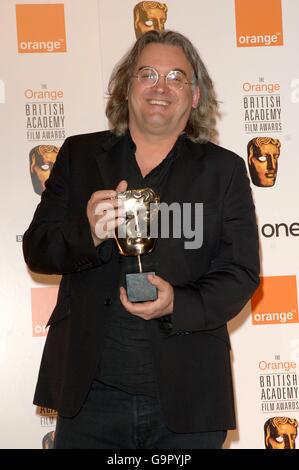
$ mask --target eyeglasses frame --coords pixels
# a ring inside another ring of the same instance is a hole
[[[178,88],[174,88],[176,87],[169,86],[167,78],[171,73],[175,72],[179,72],[187,78],[185,74],[182,70],[176,69],[171,70],[166,74],[158,73],[158,71],[153,67],[149,66],[146,66],[142,67],[138,70],[137,74],[132,75],[132,78],[137,78],[140,83],[140,80],[139,73],[144,70],[148,69],[154,71],[156,75],[156,82],[150,85],[146,85],[146,87],[151,88],[155,86],[159,81],[160,77],[164,77],[165,78],[165,82],[168,87],[172,89],[180,90],[182,89],[184,84],[193,85],[194,85],[194,82],[190,82],[186,81],[187,82],[182,82],[180,87]]]

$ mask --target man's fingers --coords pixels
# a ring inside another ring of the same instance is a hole
[[[115,231],[121,224],[125,223],[125,215],[123,202],[116,197],[108,198],[113,194],[116,196],[117,192],[115,191],[100,191],[93,194],[90,200],[89,212],[92,222],[93,230],[97,238],[101,240],[114,237],[115,235]],[[127,182],[123,180],[118,184],[117,189],[125,190],[127,186]]]
[[[94,192],[90,198],[90,203],[93,204],[105,200],[112,200],[117,197],[116,196],[117,194],[115,190],[101,190]]]
[[[96,215],[101,215],[106,211],[114,211],[118,208],[121,208],[123,205],[122,201],[116,199],[114,200],[107,200],[98,202],[95,206],[94,213]]]
[[[103,206],[101,202],[96,208],[94,215],[104,219],[105,220],[109,220],[113,218],[121,217],[125,217],[125,212],[122,206],[119,206],[115,208],[110,206],[104,205]]]
[[[100,219],[96,222],[95,227],[95,232],[96,236],[100,239],[104,239],[109,238],[114,236],[115,229],[124,222],[124,219],[120,217],[121,218],[114,218],[111,220],[106,221],[108,220],[103,221],[103,219]]]
[[[116,188],[116,191],[119,192],[126,191],[128,184],[129,183],[125,180],[121,180],[118,184]]]
[[[91,217],[94,215],[103,215],[106,211],[121,207],[123,206],[123,202],[117,198],[117,192],[124,191],[127,189],[128,184],[126,180],[121,180],[118,184],[115,190],[102,190],[94,192],[90,198],[88,202],[87,208],[88,216]]]
[[[130,302],[128,299],[126,291],[124,287],[120,287],[120,298],[121,302],[126,310],[130,313],[134,315],[136,315],[144,319],[149,319],[148,317],[150,316],[155,309],[155,306],[157,301],[151,301],[139,303]]]
[[[167,282],[160,277],[156,275],[152,275],[150,274],[146,277],[148,277],[148,281],[160,290],[161,290],[166,287],[167,283]]]
[[[100,190],[93,193],[90,198],[87,205],[87,217],[90,225],[92,237],[96,247],[98,245],[100,240],[114,237],[116,228],[125,222],[124,216],[123,201],[117,198],[117,191],[115,190]],[[117,190],[126,190],[127,182],[123,180],[117,185]]]

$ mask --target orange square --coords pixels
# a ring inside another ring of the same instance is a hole
[[[252,297],[252,324],[256,325],[267,324],[299,323],[298,312],[298,300],[297,293],[296,276],[292,275],[293,276],[282,276],[262,277],[260,286]]]
[[[273,46],[279,46],[283,45],[283,37],[282,14],[281,0],[235,0],[236,31],[237,41],[237,47],[250,47]]]
[[[16,4],[16,11],[17,32],[18,46],[18,53],[45,53],[66,52],[66,36],[64,10],[64,4]]]
[[[58,292],[58,287],[47,287],[45,288],[32,288],[31,291],[32,320],[32,332],[33,336],[44,336],[47,334],[46,325],[54,308],[56,304]]]

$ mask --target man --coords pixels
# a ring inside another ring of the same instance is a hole
[[[166,4],[164,3],[148,1],[143,1],[135,5],[134,10],[134,22],[135,34],[137,39],[143,34],[149,31],[153,30],[157,30],[164,31],[164,27],[167,19],[167,13],[168,9]]]
[[[49,321],[50,326],[43,357],[34,402],[58,410],[55,446],[59,448],[221,448],[227,431],[235,426],[229,340],[226,323],[241,310],[257,287],[259,270],[258,241],[254,207],[244,161],[233,153],[209,142],[215,135],[217,104],[211,80],[196,50],[188,39],[178,33],[151,31],[140,38],[112,75],[109,86],[110,96],[106,112],[113,130],[68,138],[63,145],[33,220],[24,237],[24,256],[31,270],[39,272],[63,274],[56,307]],[[154,250],[142,258],[146,265],[154,268],[156,274],[148,279],[157,288],[158,300],[135,303],[128,301],[122,278],[135,265],[136,259],[120,256],[113,239],[115,230],[123,223],[117,191],[149,187],[158,193],[163,204],[193,205],[203,203],[203,225],[192,215],[197,231],[203,230],[202,248],[185,249],[185,236],[158,239]]]
[[[270,187],[274,186],[276,180],[278,168],[278,160],[280,153],[281,144],[279,140],[271,137],[257,137],[249,141],[247,146],[248,164],[252,181],[257,187]]]
[[[287,417],[273,417],[266,421],[264,426],[265,442],[265,447],[268,449],[295,449],[296,447],[295,441],[297,436],[297,429],[298,425],[297,420]]]
[[[30,172],[33,186],[34,190],[37,194],[41,195],[45,188],[45,183],[49,177],[51,171],[56,159],[59,149],[58,147],[51,145],[39,145],[32,148],[29,154],[30,164]]]

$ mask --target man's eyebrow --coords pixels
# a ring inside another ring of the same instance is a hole
[[[145,68],[155,68],[153,66],[147,65],[143,65],[139,67],[137,71],[139,71]]]

